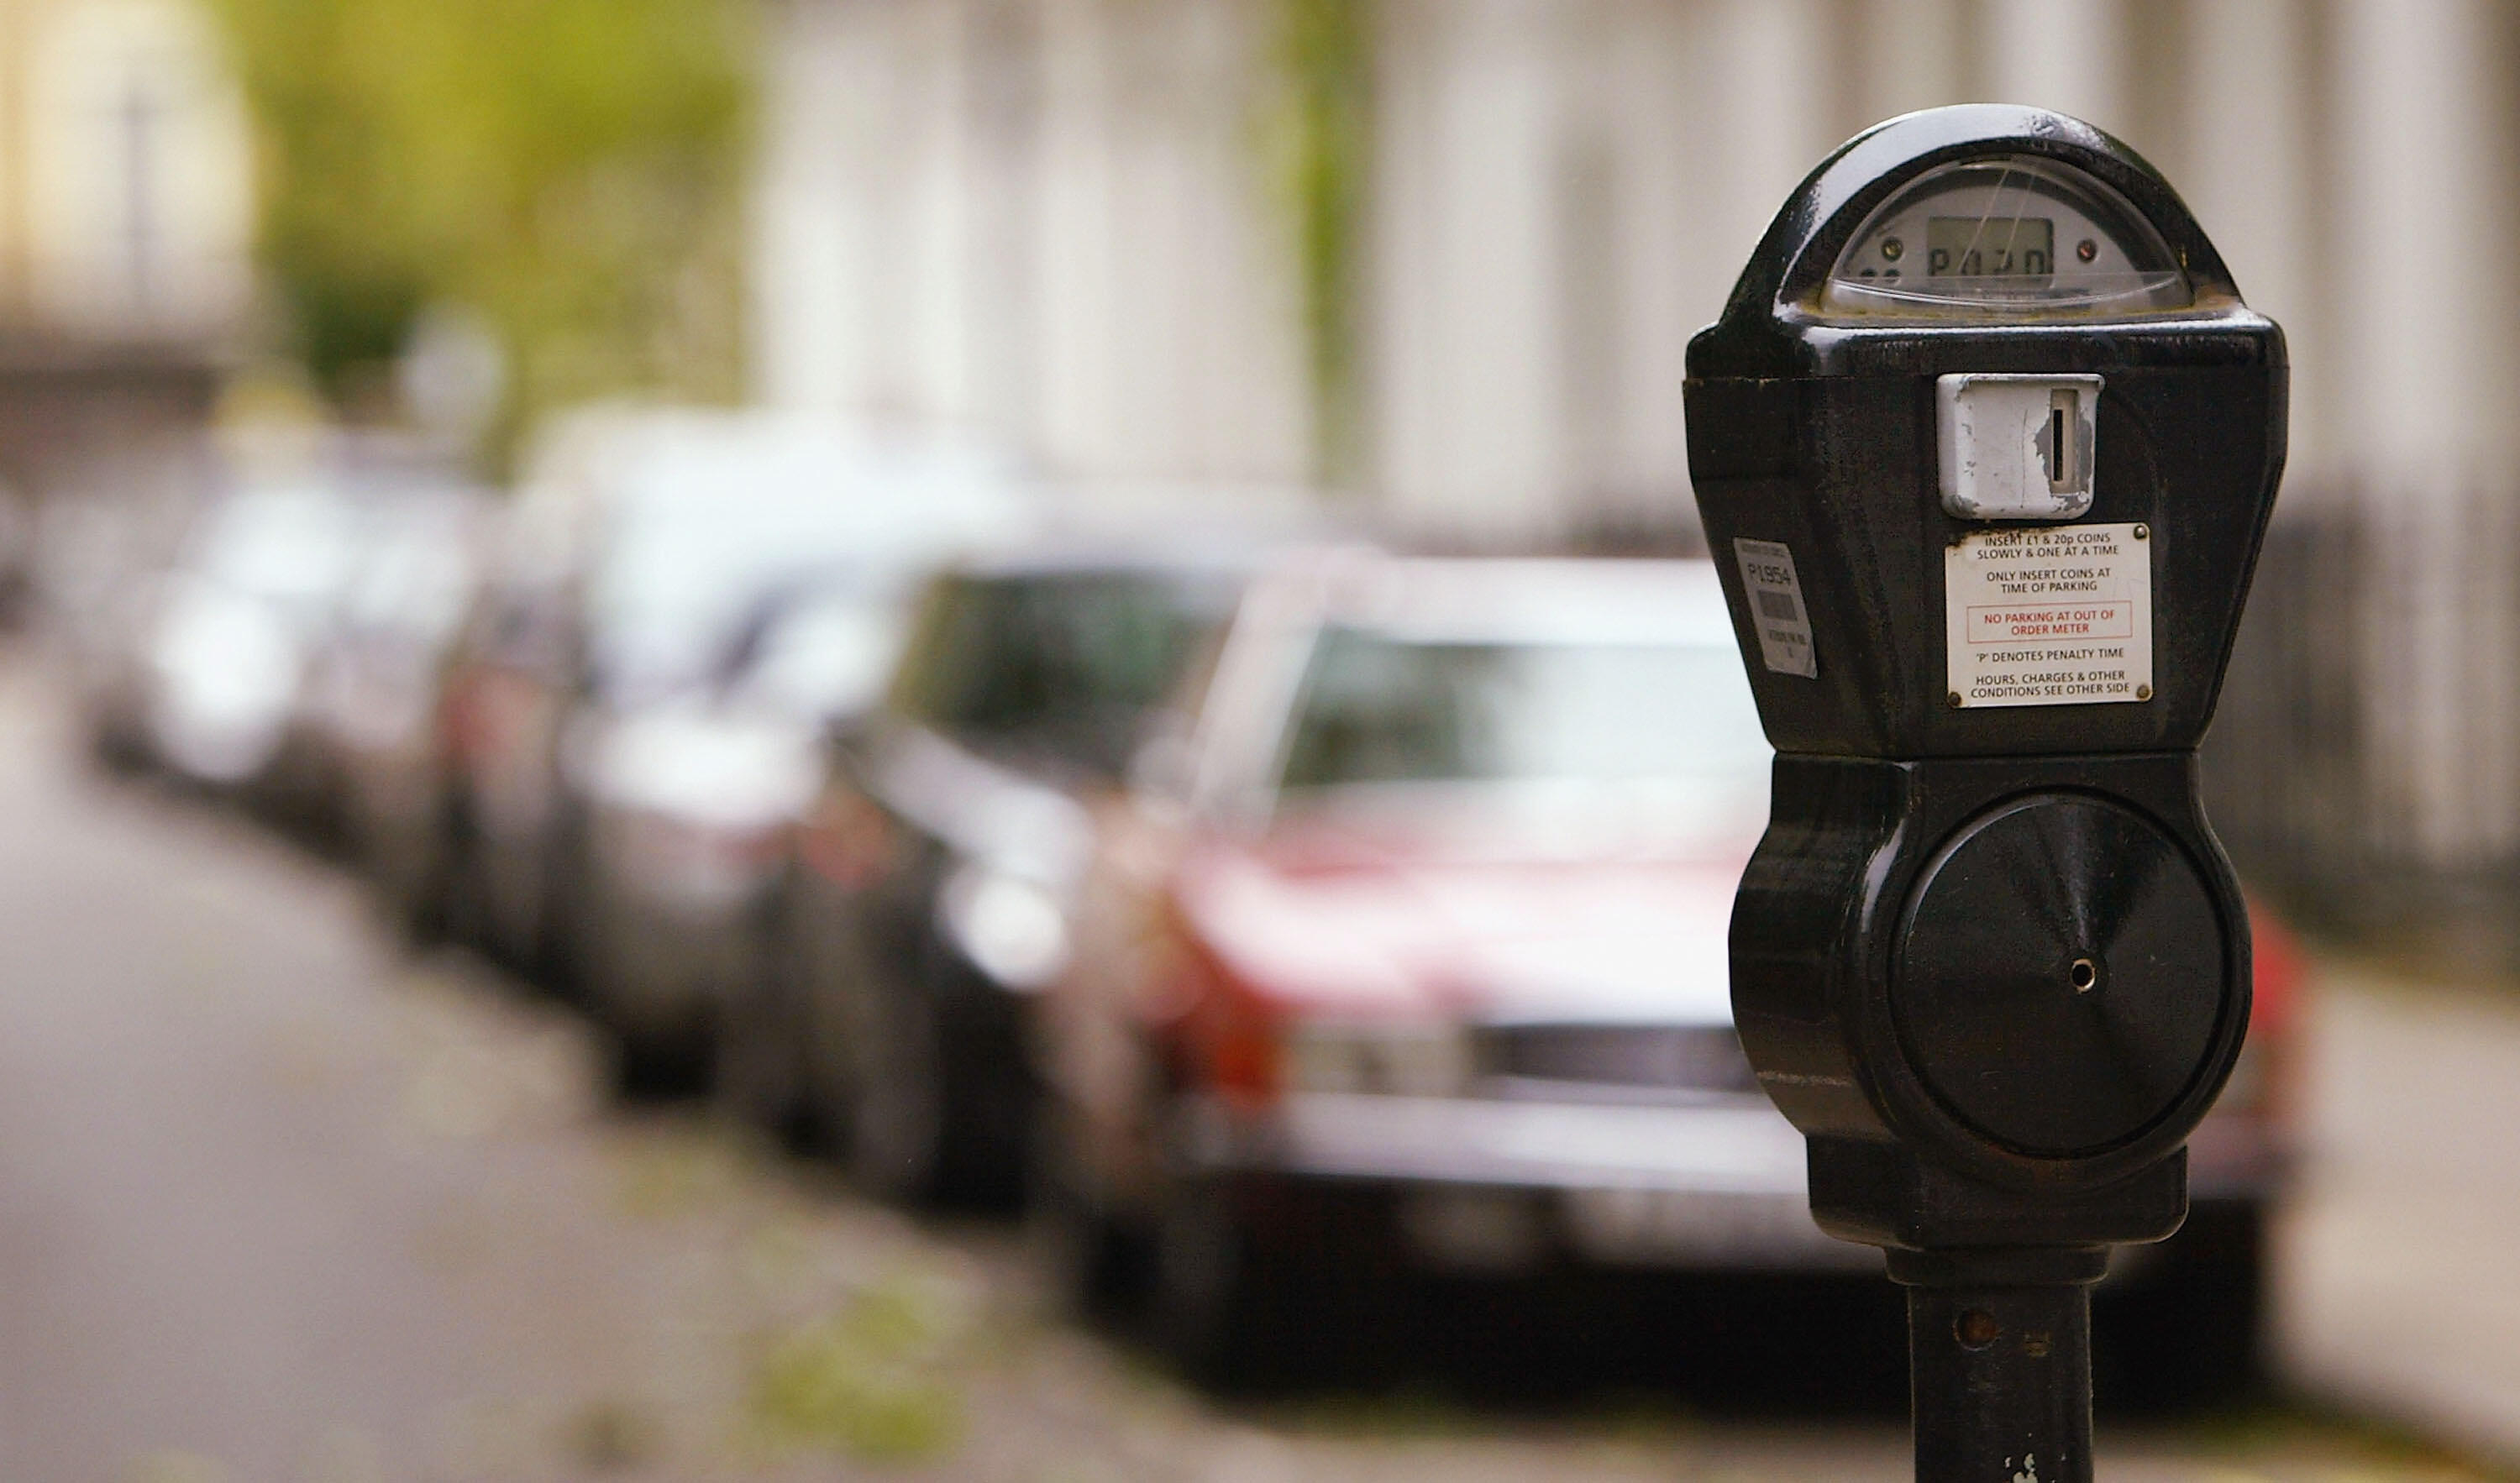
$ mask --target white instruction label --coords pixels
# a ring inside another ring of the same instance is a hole
[[[1790,549],[1782,543],[1736,538],[1733,543],[1765,665],[1770,671],[1809,678],[1817,678],[1816,646]]]
[[[1956,707],[2148,702],[2152,690],[2151,533],[2146,525],[2130,523],[2002,528],[1973,532],[1946,551],[1948,702]]]

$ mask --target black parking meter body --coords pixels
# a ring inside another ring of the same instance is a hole
[[[1814,1215],[1832,1235],[1882,1246],[1910,1293],[1919,1478],[2089,1477],[2088,1293],[2113,1244],[2169,1236],[2186,1213],[2184,1144],[2239,1055],[2250,1000],[2244,901],[2199,806],[2194,753],[2210,719],[2283,462],[2287,373],[2280,330],[2243,305],[2219,256],[2168,184],[2124,146],[2080,122],[2037,110],[1973,104],[1892,119],[1847,144],[1806,179],[1775,220],[1717,323],[1691,341],[1686,394],[1691,476],[1776,761],[1771,824],[1738,891],[1731,931],[1732,997],[1743,1045],[1774,1101],[1807,1137]]]

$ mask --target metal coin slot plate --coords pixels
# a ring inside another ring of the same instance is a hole
[[[1943,508],[1954,517],[1976,520],[2071,520],[2087,515],[2092,507],[2096,415],[2104,379],[2095,375],[2042,376],[1952,374],[1936,379],[1939,485]]]

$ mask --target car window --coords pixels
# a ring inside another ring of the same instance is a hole
[[[792,716],[822,720],[862,713],[878,699],[900,650],[904,623],[901,603],[884,587],[832,591],[780,608],[749,641],[729,688],[743,698]]]
[[[1734,652],[1704,644],[1426,642],[1333,625],[1323,632],[1312,656],[1279,778],[1283,790],[1402,783],[1578,782],[1610,784],[1690,778],[1764,786],[1770,753]]]
[[[1035,754],[1115,779],[1124,770],[1148,711],[1171,697],[1182,670],[1216,625],[1231,595],[1212,584],[1148,572],[1099,570],[956,579],[940,585],[927,609],[917,646],[894,697],[894,709],[976,747]]]
[[[395,509],[389,504],[372,517],[343,605],[344,621],[357,630],[394,633],[434,641],[449,632],[461,621],[478,580],[477,562],[460,513],[454,511]]]
[[[227,588],[282,605],[318,608],[335,600],[350,573],[355,551],[350,514],[343,502],[329,491],[310,486],[280,485],[241,491],[210,514],[196,559],[197,571]]]

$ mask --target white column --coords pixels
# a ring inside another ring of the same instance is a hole
[[[1054,471],[1077,475],[1176,480],[1295,480],[1309,465],[1308,410],[1294,285],[1292,224],[1270,195],[1252,125],[1267,54],[1263,11],[1184,1],[1052,0],[1045,8],[1039,232],[1041,450]]]
[[[852,215],[838,141],[847,115],[845,33],[838,4],[799,2],[769,12],[755,175],[752,187],[748,286],[753,394],[769,405],[795,410],[832,411],[848,402],[855,380],[849,368],[858,321],[853,309]]]
[[[2188,164],[2175,183],[2223,255],[2248,303],[2284,326],[2292,359],[2292,415],[2286,504],[2317,497],[2337,478],[2335,440],[2326,394],[2334,348],[2330,334],[2330,295],[2320,270],[2327,259],[2314,206],[2314,172],[2323,167],[2311,110],[2318,85],[2307,13],[2297,0],[2218,0],[2186,12],[2188,79],[2182,122]]]
[[[1549,0],[1421,0],[1389,6],[1377,229],[1382,482],[1401,521],[1490,539],[1525,531],[1548,510],[1563,457],[1551,227],[1557,129]]]
[[[1702,16],[1698,170],[1704,188],[1697,294],[1701,321],[1712,321],[1769,225],[1797,185],[1834,146],[1829,98],[1830,12],[1816,0],[1717,0]]]
[[[1603,336],[1606,379],[1588,374],[1569,392],[1577,397],[1605,392],[1610,405],[1583,411],[1588,435],[1601,438],[1604,446],[1580,451],[1582,475],[1597,481],[1590,493],[1612,502],[1598,514],[1665,528],[1693,525],[1682,407],[1687,339],[1699,328],[1691,287],[1679,276],[1694,203],[1684,165],[1693,80],[1688,63],[1689,28],[1682,10],[1656,0],[1619,0],[1574,61],[1575,103],[1585,110],[1608,173],[1604,283],[1594,289],[1587,332]]]
[[[1272,181],[1252,124],[1269,107],[1267,90],[1276,86],[1272,8],[1173,1],[1141,11],[1122,36],[1134,53],[1128,101],[1126,198],[1133,250],[1134,340],[1149,349],[1131,358],[1132,446],[1159,451],[1148,472],[1175,479],[1278,481],[1300,479],[1311,462],[1293,203]]]
[[[1095,0],[1046,0],[1044,8],[1039,264],[1036,288],[1041,303],[1039,452],[1054,471],[1092,471],[1104,452],[1096,431],[1109,426],[1116,397],[1111,331],[1117,312],[1110,233],[1114,163],[1101,7]]]
[[[1958,0],[1859,0],[1854,16],[1859,108],[1865,125],[1906,112],[1963,101],[1970,95],[1963,72],[1962,17]]]
[[[2352,461],[2409,497],[2447,488],[2509,453],[2510,279],[2496,248],[2510,240],[2511,205],[2496,143],[2504,123],[2495,106],[2486,0],[2369,0],[2336,8],[2339,127],[2333,289],[2338,298],[2342,430]]]
[[[972,310],[974,189],[967,0],[924,0],[902,9],[899,52],[902,93],[894,142],[902,166],[899,235],[902,348],[899,376],[905,419],[916,428],[967,427],[977,407],[968,318]]]
[[[2329,284],[2338,300],[2335,401],[2342,451],[2376,506],[2374,555],[2387,606],[2365,633],[2366,713],[2376,744],[2373,765],[2396,791],[2408,842],[2439,865],[2497,856],[2513,835],[2508,807],[2488,786],[2501,776],[2505,708],[2489,676],[2507,672],[2509,641],[2475,560],[2483,496],[2507,497],[2511,452],[2513,287],[2492,247],[2509,240],[2513,224],[2496,47],[2498,18],[2489,0],[2374,0],[2335,9],[2339,152]]]
[[[1983,44],[1991,99],[2059,111],[2121,135],[2128,130],[2124,13],[2118,0],[1982,0]]]
[[[962,166],[965,299],[960,351],[969,424],[1010,451],[1024,452],[1036,447],[1041,390],[1039,264],[1043,48],[1039,0],[960,0],[966,18],[960,45],[964,80],[958,105],[966,139]]]

